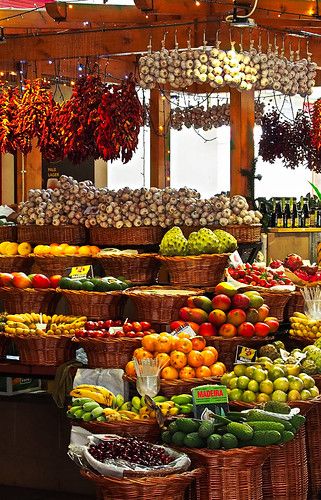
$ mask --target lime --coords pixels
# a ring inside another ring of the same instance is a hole
[[[246,374],[246,368],[247,368],[245,364],[236,364],[234,367],[234,372],[237,377],[239,377]]]
[[[70,284],[73,280],[72,279],[67,277],[62,277],[59,283],[60,288],[65,289],[70,289]]]
[[[236,378],[234,372],[232,371],[233,372],[225,373],[223,374],[221,378],[221,384],[230,387],[230,380],[231,382],[232,378]]]
[[[289,380],[289,390],[295,390],[300,392],[303,390],[304,386],[303,382],[299,377],[293,376],[291,376],[287,379]]]
[[[237,377],[233,377],[229,382],[229,386],[232,390],[233,389],[238,387],[237,382],[238,384],[238,379]]]
[[[319,395],[319,391],[318,387],[314,386],[315,387],[311,387],[309,390],[311,394],[312,398],[318,397]]]
[[[269,395],[265,393],[260,393],[257,395],[256,402],[259,403],[264,403],[270,401],[271,399]]]
[[[242,397],[242,401],[248,403],[252,403],[256,401],[256,395],[253,391],[247,390],[246,389],[243,393]]]
[[[247,366],[246,368],[245,375],[251,379],[253,378],[253,374],[255,370],[255,367],[253,366]]]
[[[263,381],[267,378],[267,373],[264,369],[260,368],[255,368],[252,378],[259,383]]]
[[[287,392],[289,388],[289,382],[287,378],[285,377],[280,377],[276,379],[275,379],[273,383],[274,390],[280,390],[284,392]]]
[[[235,388],[230,391],[229,400],[232,401],[241,401],[243,392],[242,390]]]
[[[301,396],[299,391],[297,390],[293,389],[288,392],[288,401],[295,401],[300,400]]]
[[[260,389],[261,393],[268,395],[272,394],[274,390],[273,382],[270,380],[266,379],[260,383]]]
[[[312,399],[312,395],[310,391],[307,389],[303,389],[300,394],[300,399],[304,401],[307,400]]]
[[[259,384],[258,382],[254,380],[250,380],[250,381],[247,388],[249,388],[247,389],[256,393],[260,392],[259,391]]]
[[[268,378],[273,381],[277,379],[278,378],[286,376],[284,371],[281,367],[277,366],[275,366],[269,370],[268,373]]]
[[[91,281],[86,280],[82,282],[82,290],[87,291],[93,291],[95,286]]]
[[[315,382],[313,378],[310,376],[304,373],[301,373],[299,376],[299,377],[303,382],[304,387],[305,389],[309,389],[315,386]]]
[[[299,364],[287,364],[285,365],[288,375],[298,376],[300,373],[300,371],[301,369]]]
[[[82,283],[78,280],[71,280],[71,283],[69,285],[69,289],[74,290],[81,290],[82,288]]]
[[[272,397],[272,401],[286,402],[287,400],[287,394],[281,390],[277,390],[273,392]]]
[[[228,388],[226,390],[229,401],[230,400],[230,396],[231,390],[232,389]]]
[[[237,386],[239,389],[243,389],[243,390],[247,389],[250,379],[248,377],[244,376],[240,376],[237,381]]]

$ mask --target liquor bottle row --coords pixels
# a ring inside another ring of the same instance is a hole
[[[293,228],[298,228],[321,227],[321,202],[317,198],[309,196],[305,197],[301,196],[299,200],[293,197],[289,198],[272,198],[268,200],[261,198],[256,200],[257,206],[263,216],[262,222],[264,227]]]

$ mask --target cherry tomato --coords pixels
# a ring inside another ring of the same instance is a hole
[[[123,331],[126,333],[132,330],[133,328],[133,327],[132,323],[127,322],[127,324],[126,322],[123,326]]]
[[[149,330],[151,326],[151,324],[149,322],[143,321],[141,322],[140,323],[140,324],[142,328],[143,332],[145,330]]]
[[[132,325],[133,330],[136,332],[142,331],[143,329],[141,323],[137,322],[133,322]]]

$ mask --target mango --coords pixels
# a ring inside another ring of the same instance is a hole
[[[192,296],[187,299],[187,306],[191,308],[198,308],[203,310],[208,313],[212,311],[213,308],[211,300],[208,297],[204,296]]]

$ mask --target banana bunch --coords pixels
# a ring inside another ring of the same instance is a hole
[[[315,339],[321,337],[321,320],[312,320],[302,313],[298,312],[294,312],[292,317],[290,319],[290,323],[291,327],[289,331],[290,335],[295,336],[304,337],[310,339]]]
[[[162,415],[165,417],[175,416],[179,414],[189,414],[193,412],[192,396],[187,394],[183,394],[178,396],[173,396],[170,400],[164,396],[157,396],[152,398],[156,405],[161,411]],[[139,398],[138,396],[134,396],[126,409],[133,411],[138,414],[139,414],[142,419],[155,418],[155,411],[150,409],[145,403],[144,398]]]
[[[87,319],[85,316],[79,317],[75,316],[55,315],[51,316],[32,312],[31,313],[9,314],[6,317],[6,322],[4,326],[4,331],[9,334],[14,335],[60,335],[62,334],[73,335],[76,330],[83,327]],[[38,323],[46,324],[46,331],[45,331],[38,327]]]
[[[83,384],[76,387],[70,392],[70,396],[74,398],[79,399],[87,398],[93,401],[108,407],[112,407],[116,398],[116,396],[110,391],[104,387],[86,384]]]

